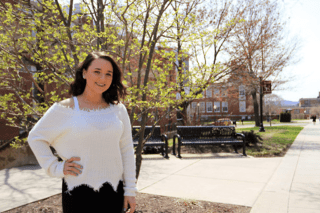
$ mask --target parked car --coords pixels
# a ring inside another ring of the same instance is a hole
[[[232,125],[233,121],[228,118],[220,118],[222,119],[218,119],[217,121],[211,123],[211,125],[218,126],[227,126]]]

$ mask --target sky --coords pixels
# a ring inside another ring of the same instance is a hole
[[[320,88],[320,66],[318,65],[320,61],[320,0],[298,0],[294,1],[290,0],[284,0],[285,8],[287,13],[290,17],[288,27],[290,34],[299,36],[301,40],[301,48],[297,54],[301,57],[299,63],[284,69],[283,74],[288,75],[293,75],[294,80],[286,84],[285,83],[286,90],[273,91],[273,93],[281,97],[282,99],[292,101],[299,101],[300,98],[316,98],[319,96]]]

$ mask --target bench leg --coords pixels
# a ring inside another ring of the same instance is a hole
[[[172,151],[172,155],[176,155],[175,150],[175,141],[176,137],[173,137],[173,144]]]
[[[243,142],[243,155],[246,156],[247,156],[246,151],[246,144],[247,143]]]
[[[181,150],[181,142],[182,141],[178,140],[178,156],[176,157],[181,158],[181,154],[180,156]]]
[[[237,146],[235,145],[233,145],[235,152],[236,153],[238,153],[237,148]]]
[[[165,158],[168,159],[169,158],[168,153],[168,142],[166,139],[165,144]]]

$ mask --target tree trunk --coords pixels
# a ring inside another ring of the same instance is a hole
[[[183,121],[182,119],[182,125],[184,126],[188,124],[187,108],[189,104],[189,102],[185,102],[187,101],[183,102],[180,106],[183,108],[181,112],[182,117]]]
[[[144,86],[146,87],[149,80],[149,74],[151,70],[151,64],[157,40],[157,36],[160,20],[162,16],[167,4],[170,1],[166,0],[162,3],[155,25],[152,37],[151,46],[149,50],[149,55],[146,68],[145,71],[144,82]],[[143,111],[141,125],[141,130],[140,134],[139,141],[136,151],[136,178],[138,179],[142,161],[142,151],[144,144],[143,144],[145,128],[147,121],[148,111],[147,113],[146,108],[144,108]],[[143,101],[147,101],[147,96],[146,91],[143,91],[142,100]]]
[[[142,159],[142,152],[144,144],[143,145],[145,129],[147,117],[147,112],[145,112],[145,108],[143,111],[141,125],[141,130],[139,138],[139,141],[136,150],[136,179],[138,180],[139,175],[141,167]]]
[[[260,122],[259,113],[259,103],[258,105],[256,90],[253,90],[251,93],[253,100],[254,107],[255,121],[255,126],[260,126],[259,120]]]

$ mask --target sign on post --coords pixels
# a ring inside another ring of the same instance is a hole
[[[271,81],[262,81],[263,89],[263,94],[271,94],[272,93],[271,88]]]

